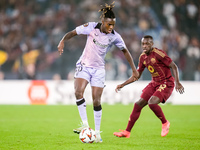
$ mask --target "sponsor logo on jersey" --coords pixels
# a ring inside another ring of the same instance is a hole
[[[106,45],[104,44],[99,43],[96,39],[93,39],[93,42],[98,46],[102,48],[105,48],[109,46],[109,44]]]
[[[150,72],[151,73],[155,72],[154,71],[154,68],[150,65],[149,64],[148,69]]]
[[[153,75],[151,76],[154,77],[159,76],[158,72],[155,72],[154,68],[150,65],[148,67],[149,72]]]

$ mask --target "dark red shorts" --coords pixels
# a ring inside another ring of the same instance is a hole
[[[174,82],[172,81],[167,81],[166,83],[162,83],[160,84],[156,82],[151,82],[141,91],[143,92],[140,97],[147,101],[149,100],[151,96],[157,96],[160,100],[160,102],[165,103],[167,100],[171,95],[174,88]]]

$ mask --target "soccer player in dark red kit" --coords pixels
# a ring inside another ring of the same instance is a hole
[[[142,108],[148,105],[150,108],[161,121],[162,123],[162,127],[161,136],[163,137],[167,135],[169,131],[170,123],[165,117],[165,116],[161,108],[158,104],[161,103],[165,103],[172,93],[172,92],[174,88],[174,85],[177,92],[178,91],[181,95],[184,91],[184,88],[180,82],[179,83],[179,78],[178,69],[176,65],[172,60],[164,51],[157,48],[153,47],[153,37],[149,35],[147,35],[142,38],[141,43],[142,48],[144,52],[140,55],[138,67],[137,71],[139,72],[139,78],[140,78],[145,68],[147,68],[151,74],[152,78],[152,80],[143,90],[139,100],[135,104],[132,112],[129,119],[127,127],[125,130],[121,130],[121,132],[114,132],[113,134],[118,137],[124,137],[129,138],[131,130],[139,117],[141,112]],[[115,90],[118,91],[126,85],[136,81],[136,79],[132,76],[123,83],[117,86]],[[174,84],[174,80],[175,78],[175,85]],[[171,70],[172,68],[172,74],[171,72],[170,68]],[[173,72],[174,77],[172,75]]]

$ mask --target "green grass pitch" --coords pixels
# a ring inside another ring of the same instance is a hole
[[[168,104],[164,105],[160,105],[165,113],[167,119],[170,121],[171,125],[169,133],[166,137],[161,137],[161,123],[150,109],[148,106],[143,109],[141,115],[132,130],[130,138],[118,138],[113,136],[113,132],[118,131],[118,129],[125,129],[127,124],[128,119],[134,105],[123,105],[119,104],[113,105],[102,104],[103,111],[101,127],[103,143],[84,144],[80,142],[77,134],[74,134],[72,130],[77,127],[80,122],[80,119],[76,105],[50,105],[46,106],[38,105],[0,105],[0,150],[89,150],[142,150],[196,150],[200,149],[200,105],[172,105]],[[90,127],[94,128],[93,110],[92,105],[88,105],[87,110]]]

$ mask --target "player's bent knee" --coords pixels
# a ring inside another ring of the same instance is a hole
[[[149,99],[148,104],[159,104],[160,103],[160,99],[158,97],[154,96],[153,96]]]
[[[148,103],[147,101],[142,98],[140,100],[136,102],[136,104],[142,107],[146,106]]]
[[[75,95],[76,99],[80,99],[83,98],[83,93],[79,91],[75,91]]]

